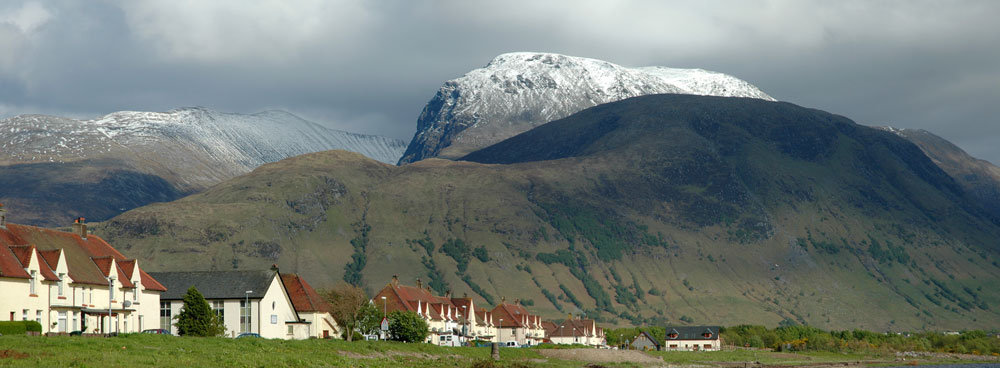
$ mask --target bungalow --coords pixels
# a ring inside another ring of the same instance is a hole
[[[169,289],[160,297],[160,327],[177,334],[174,318],[182,311],[184,295],[192,285],[203,295],[213,309],[222,318],[227,336],[235,336],[240,333],[257,333],[266,338],[295,339],[309,338],[316,331],[321,329],[310,327],[315,322],[300,318],[292,301],[292,297],[279,276],[278,267],[272,266],[271,270],[238,271],[155,272],[151,274],[163,283]]]
[[[64,333],[79,331],[87,333],[138,332],[154,326],[160,295],[166,288],[141,268],[136,260],[127,258],[98,236],[89,233],[83,218],[77,218],[70,232],[7,223],[7,212],[0,204],[0,296],[0,317],[11,320],[34,320],[41,324],[43,333]]]
[[[718,326],[681,326],[673,327],[667,326],[664,345],[664,350],[673,351],[717,351],[721,349],[721,343]]]
[[[629,344],[630,349],[647,351],[656,350],[656,351],[661,350],[661,345],[659,341],[646,331],[641,331],[641,333],[632,340]]]

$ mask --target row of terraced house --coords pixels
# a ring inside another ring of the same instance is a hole
[[[225,334],[256,333],[267,338],[299,339],[308,338],[340,338],[341,332],[326,301],[300,275],[279,273],[276,265],[267,271],[146,272],[137,260],[125,256],[100,237],[89,232],[83,218],[76,219],[69,232],[32,226],[7,223],[7,211],[0,205],[0,319],[38,321],[44,334],[96,334],[133,333],[151,329],[164,329],[176,335],[175,317],[182,311],[184,293],[191,287],[198,289],[226,327]],[[481,306],[468,296],[436,295],[418,279],[415,286],[403,286],[396,276],[371,300],[388,311],[412,311],[422,317],[430,327],[428,343],[455,346],[474,340],[529,346],[547,342],[562,344],[606,345],[603,330],[592,320],[571,317],[559,323],[550,322],[529,311],[516,298],[511,304],[504,298],[495,306]]]
[[[477,306],[474,300],[466,295],[457,298],[447,291],[444,296],[437,296],[417,278],[415,286],[401,285],[397,276],[393,276],[391,281],[370,300],[389,312],[396,311],[413,312],[422,317],[429,326],[428,343],[447,346],[458,346],[468,341],[498,342],[506,345],[529,346],[542,343],[581,344],[596,346],[606,346],[603,329],[597,326],[595,321],[571,317],[559,324],[547,321],[529,311],[515,299],[513,303],[508,303],[504,297],[497,306]]]
[[[330,312],[330,307],[304,279],[294,274],[279,274],[277,267],[260,271],[232,271],[147,273],[136,259],[127,258],[100,237],[89,233],[83,218],[75,219],[70,232],[25,225],[7,223],[7,211],[0,205],[0,320],[37,321],[45,334],[100,334],[133,333],[151,329],[164,329],[177,334],[174,318],[181,310],[183,295],[189,287],[196,287],[222,319],[229,337],[248,331],[269,338],[301,339],[311,337],[340,337],[340,331]]]

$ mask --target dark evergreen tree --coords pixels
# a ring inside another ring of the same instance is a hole
[[[178,334],[184,336],[222,336],[225,332],[225,328],[223,323],[212,309],[201,293],[195,287],[191,286],[187,291],[183,298],[183,307],[181,312],[175,319],[177,320],[175,324],[178,330]]]

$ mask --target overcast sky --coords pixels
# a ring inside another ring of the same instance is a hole
[[[75,1],[0,1],[0,118],[32,112],[89,118],[120,110],[164,111],[183,106],[202,106],[221,111],[247,113],[280,108],[337,129],[411,139],[420,110],[443,82],[482,66],[498,54],[515,51],[543,51],[601,59],[627,66],[695,67],[727,73],[748,81],[778,99],[843,115],[863,124],[925,129],[949,139],[976,156],[1000,164],[1000,1],[686,1],[435,1],[363,1],[257,0]]]

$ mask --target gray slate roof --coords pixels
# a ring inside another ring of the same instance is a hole
[[[676,340],[715,340],[719,338],[719,326],[668,326],[665,328],[666,332],[665,341]],[[678,336],[674,338],[669,337],[672,331],[677,332]],[[711,332],[711,337],[707,338],[702,335],[707,332]]]
[[[168,291],[161,293],[160,300],[182,300],[184,295],[191,286],[196,287],[198,291],[204,295],[205,299],[242,299],[246,297],[245,291],[252,290],[249,299],[261,299],[276,275],[275,271],[269,270],[258,270],[254,271],[203,271],[181,272],[149,272],[150,275],[166,287]]]

